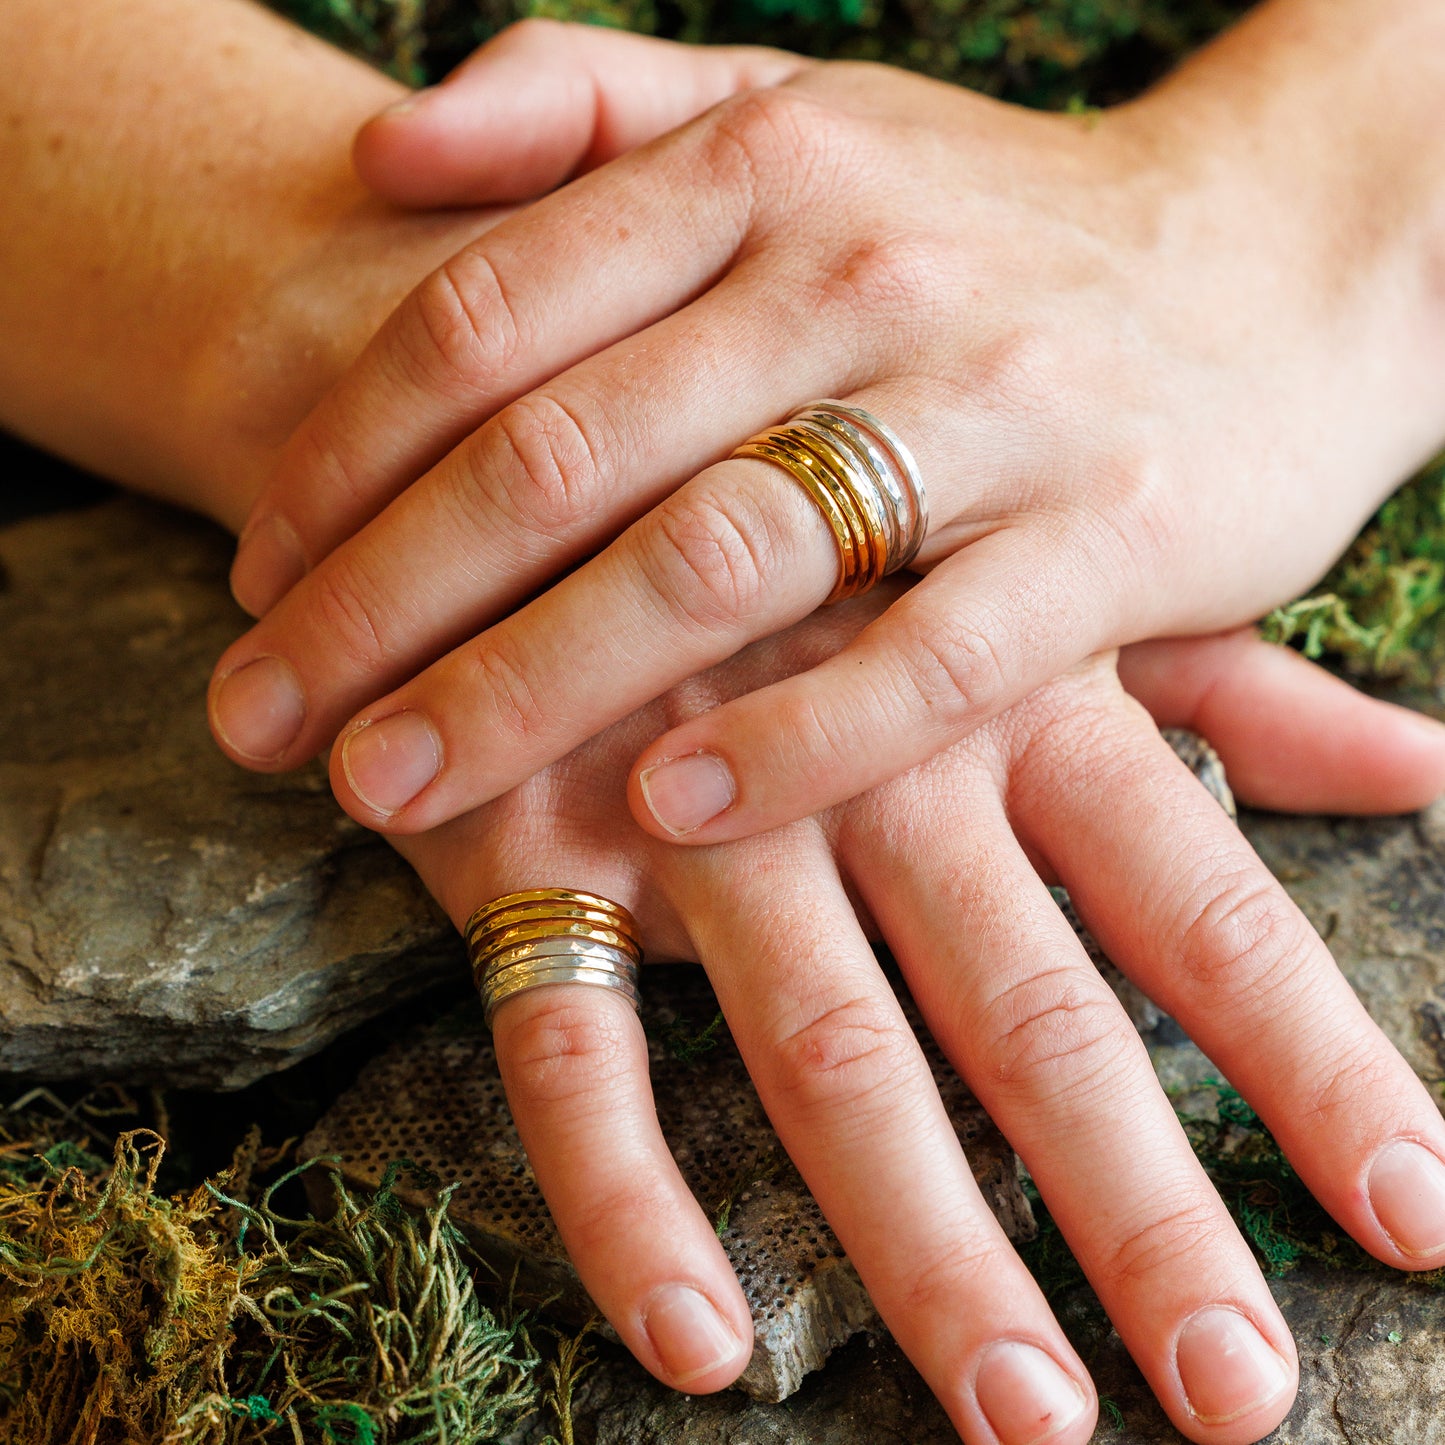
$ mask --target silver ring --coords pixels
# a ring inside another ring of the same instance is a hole
[[[925,538],[928,522],[927,496],[919,467],[909,448],[888,425],[866,410],[832,399],[824,399],[805,408],[794,421],[812,421],[827,427],[846,442],[863,465],[878,494],[890,524],[889,553],[884,576],[901,569],[913,561]],[[893,537],[900,539],[895,550]]]
[[[489,976],[481,990],[486,1024],[490,1027],[497,1009],[506,1000],[529,989],[557,984],[578,983],[604,987],[624,994],[635,1009],[640,1005],[636,965],[620,970],[609,961],[574,959],[517,968],[500,977]]]

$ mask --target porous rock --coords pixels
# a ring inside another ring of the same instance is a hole
[[[411,872],[385,843],[348,820],[335,803],[320,765],[277,777],[250,773],[224,759],[207,733],[204,699],[211,666],[247,622],[226,591],[230,544],[218,529],[172,511],[128,499],[0,528],[0,1070],[51,1077],[97,1076],[227,1088],[241,1086],[299,1059],[359,1022],[464,967],[455,935]]]
[[[747,1297],[755,1326],[755,1354],[738,1384],[754,1398],[782,1401],[846,1339],[879,1322],[863,1285],[774,1133],[700,968],[680,965],[648,969],[641,1004],[658,1118],[684,1179],[715,1226]],[[393,1186],[399,1198],[419,1208],[434,1204],[438,1186],[455,1183],[448,1214],[523,1304],[545,1304],[550,1314],[578,1325],[594,1313],[546,1209],[511,1118],[479,1006],[474,1004],[415,1031],[371,1063],[302,1143],[301,1154],[333,1156],[350,1185],[373,1190],[394,1159],[410,1164]],[[1034,1235],[1033,1214],[1020,1186],[1014,1152],[948,1064],[905,997],[904,1003],[982,1194],[1011,1238],[1020,1242]]]

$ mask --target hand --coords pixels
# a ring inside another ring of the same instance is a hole
[[[1084,664],[921,768],[817,818],[727,846],[677,851],[626,821],[622,803],[630,757],[664,719],[694,714],[834,653],[892,599],[871,597],[817,616],[669,694],[495,802],[431,832],[395,839],[459,926],[478,903],[516,888],[559,885],[606,893],[637,912],[650,958],[701,958],[778,1135],[814,1192],[885,1319],[970,1445],[1089,1439],[1096,1407],[1087,1373],[979,1195],[917,1045],[864,939],[877,927],[944,1050],[1023,1157],[1117,1327],[1176,1425],[1192,1440],[1228,1445],[1258,1439],[1284,1416],[1297,1372],[1291,1338],[1254,1261],[1192,1153],[1126,1016],[1077,943],[1035,870],[1063,881],[1113,957],[1194,1036],[1264,1117],[1311,1188],[1365,1248],[1402,1269],[1431,1268],[1445,1252],[1445,1199],[1408,1214],[1402,1163],[1420,1143],[1444,1176],[1445,1127],[1425,1090],[1367,1017],[1318,938],[1100,660]],[[496,1048],[513,1115],[563,1239],[591,1295],[640,1361],[666,1382],[696,1393],[723,1387],[745,1367],[753,1337],[746,1305],[710,1223],[679,1177],[651,1106],[645,1041],[634,1014],[616,995],[575,985],[536,990],[504,1003],[495,1017]],[[1292,654],[1247,635],[1154,647],[1130,665],[1147,700],[1180,723],[1218,722],[1222,676],[1260,709],[1218,734],[1243,793],[1256,803],[1398,801],[1405,776],[1422,794],[1445,785],[1445,730],[1359,695]]]
[[[596,166],[467,248],[417,291],[295,439],[246,531],[235,575],[238,595],[258,611],[314,567],[220,663],[212,698],[213,728],[233,759],[268,770],[296,765],[343,731],[332,782],[353,817],[394,834],[427,828],[505,790],[672,684],[816,608],[835,580],[836,552],[820,517],[793,482],[763,462],[717,460],[748,433],[820,394],[849,396],[895,424],[923,464],[935,523],[919,560],[928,577],[834,658],[647,741],[629,794],[639,823],[659,836],[702,843],[738,836],[809,813],[925,759],[1084,655],[1134,638],[1233,626],[1307,585],[1445,424],[1433,386],[1441,350],[1404,240],[1372,235],[1343,259],[1302,198],[1299,129],[1263,124],[1252,93],[1262,21],[1214,64],[1214,90],[1186,82],[1096,120],[1031,114],[889,69],[754,60],[765,82],[635,151],[617,152],[748,78],[735,57],[697,59],[623,36],[565,32],[555,76],[539,69],[537,30],[504,37],[462,79],[362,136],[363,170],[390,183],[430,145],[446,156],[437,185],[468,199],[541,187]],[[629,101],[674,64],[685,77],[643,114]],[[505,137],[537,135],[541,107],[557,109],[554,140],[516,152]],[[477,106],[479,167],[463,172],[466,105]],[[529,603],[539,588],[601,548],[600,554]]]

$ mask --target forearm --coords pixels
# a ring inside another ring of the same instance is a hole
[[[11,59],[0,116],[0,183],[10,218],[0,233],[0,423],[106,475],[199,508],[237,526],[276,448],[411,285],[481,228],[474,214],[431,219],[400,215],[369,199],[350,171],[349,144],[357,125],[400,93],[394,83],[243,0],[97,0],[58,6],[51,0],[9,0],[0,10],[0,46]]]
[[[1435,0],[1269,0],[1133,108],[1174,151],[1219,185],[1200,184],[1198,194],[1228,194],[1248,212],[1253,244],[1276,258],[1271,283],[1334,315],[1340,368],[1351,385],[1380,388],[1379,424],[1398,431],[1401,474],[1437,450],[1445,430],[1445,227],[1445,8]],[[1219,228],[1237,237],[1239,228],[1224,222]]]

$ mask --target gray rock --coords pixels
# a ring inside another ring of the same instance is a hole
[[[1301,1363],[1300,1396],[1286,1421],[1267,1437],[1266,1445],[1445,1445],[1445,1293],[1420,1278],[1303,1266],[1271,1286],[1296,1335]],[[782,1406],[748,1399],[730,1391],[710,1397],[683,1397],[660,1385],[620,1351],[604,1350],[583,1383],[575,1415],[578,1445],[957,1445],[958,1437],[924,1382],[890,1338],[868,1335],[851,1341]],[[1117,1336],[1105,1326],[1075,1325],[1070,1331],[1097,1384],[1103,1405],[1094,1445],[1186,1445],[1158,1405]],[[1096,1307],[1081,1299],[1055,1301],[1064,1322],[1097,1319]],[[553,1422],[541,1418],[518,1445],[537,1445]]]
[[[205,730],[204,694],[211,665],[246,622],[226,592],[229,543],[218,530],[174,512],[129,500],[0,528],[0,886],[0,1070],[64,1077],[95,1075],[231,1088],[286,1066],[401,998],[465,969],[458,940],[410,871],[385,843],[350,822],[336,806],[320,766],[277,778],[250,774],[223,759]]]

